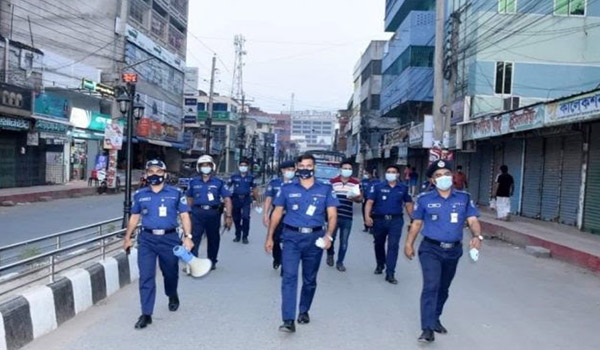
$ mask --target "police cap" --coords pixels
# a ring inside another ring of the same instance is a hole
[[[436,171],[441,169],[445,169],[452,170],[452,165],[450,161],[444,160],[438,160],[434,162],[428,167],[426,174],[427,177],[431,178]]]
[[[163,161],[156,159],[154,159],[147,162],[145,168],[148,169],[152,167],[157,167],[163,170],[165,170],[167,169],[166,165]]]
[[[288,160],[290,161],[284,161],[281,163],[280,164],[279,169],[292,168],[296,167],[295,166],[295,162],[292,160]]]

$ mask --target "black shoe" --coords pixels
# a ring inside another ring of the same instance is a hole
[[[435,339],[434,332],[431,330],[424,330],[421,335],[418,339],[419,342],[428,343],[430,343],[434,341]]]
[[[374,274],[379,275],[383,273],[383,268],[384,270],[383,266],[377,266],[374,272]]]
[[[308,313],[306,312],[304,313],[300,313],[298,317],[297,322],[300,324],[307,324],[310,322],[310,318]]]
[[[216,264],[213,263],[211,267],[211,271],[214,270],[216,270]]]
[[[152,324],[152,317],[149,315],[141,315],[135,325],[135,329],[142,329],[146,327],[147,325]]]
[[[336,269],[341,272],[345,272],[346,270],[345,266],[341,263],[339,263],[336,265]]]
[[[332,255],[327,255],[327,260],[326,262],[328,266],[333,266],[334,264],[334,256]]]
[[[398,284],[398,282],[393,275],[387,275],[385,279],[388,282],[392,284]]]
[[[178,310],[180,302],[178,296],[172,296],[170,297],[169,298],[168,309],[173,312]]]
[[[233,239],[233,242],[240,242],[240,238],[238,237],[237,237]]]
[[[282,325],[279,327],[279,331],[289,333],[293,333],[297,330],[295,330],[295,325],[293,320],[286,320],[288,321],[284,321]]]
[[[363,230],[363,232],[367,233],[368,231],[369,233],[369,230],[366,226]]]
[[[277,270],[281,265],[279,262],[275,262],[274,260],[272,267],[273,265],[273,269]]]
[[[434,331],[437,333],[443,334],[447,334],[448,333],[447,329],[443,326],[439,320],[438,320],[435,326]]]
[[[245,244],[249,244],[249,242],[247,238],[243,238],[242,243]]]

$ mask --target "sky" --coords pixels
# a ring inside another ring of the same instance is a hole
[[[290,110],[291,94],[295,94],[294,110],[337,110],[345,108],[353,92],[353,69],[371,40],[388,39],[392,35],[384,32],[385,0],[190,0],[188,27],[187,65],[199,67],[200,77],[200,89],[208,91],[212,56],[215,52],[218,58],[215,91],[223,95],[230,95],[233,76],[234,50],[233,39],[237,33],[246,37],[246,51],[244,73],[244,91],[251,104],[271,113]]]

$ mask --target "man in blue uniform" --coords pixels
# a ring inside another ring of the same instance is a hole
[[[363,194],[362,210],[363,222],[365,222],[365,214],[365,210],[367,199],[368,201],[366,194],[368,194],[371,186],[379,182],[378,178],[374,174],[376,169],[369,171],[365,171],[363,178],[361,181],[361,190]],[[369,232],[369,228],[365,223],[364,226],[363,232]]]
[[[224,181],[212,175],[215,169],[215,165],[211,156],[206,155],[199,157],[197,163],[197,170],[201,175],[193,178],[190,182],[186,193],[188,204],[192,209],[192,220],[194,248],[191,252],[197,257],[202,236],[205,232],[207,237],[207,256],[212,262],[212,269],[216,268],[217,259],[220,243],[220,235],[219,231],[221,222],[221,212],[220,208],[223,200],[225,207],[225,227],[229,229],[232,224],[232,207],[230,197],[231,195]]]
[[[410,216],[412,216],[413,206],[412,199],[409,193],[408,187],[403,183],[399,182],[400,171],[398,166],[394,165],[390,165],[386,169],[385,177],[387,181],[378,183],[372,186],[369,191],[367,197],[368,198],[365,210],[365,221],[368,227],[373,227],[374,244],[375,254],[377,264],[374,274],[382,274],[385,266],[386,275],[385,280],[392,284],[398,283],[394,275],[397,262],[400,241],[404,220],[404,206]],[[386,243],[387,239],[387,255],[385,249]]]
[[[138,238],[139,289],[142,314],[135,325],[135,329],[141,329],[152,323],[152,317],[156,294],[156,267],[157,257],[164,279],[165,294],[169,297],[168,307],[170,311],[176,311],[180,305],[177,291],[178,279],[178,259],[173,253],[173,248],[183,243],[177,233],[178,223],[177,218],[180,217],[184,232],[183,246],[190,251],[194,245],[191,239],[191,224],[189,216],[189,208],[186,203],[184,194],[177,188],[165,184],[166,174],[166,165],[161,160],[152,160],[146,163],[146,178],[149,185],[135,192],[129,221],[124,240],[124,248],[127,252],[132,246],[131,236],[141,219],[141,228]]]
[[[239,164],[239,174],[232,175],[228,183],[228,186],[232,192],[233,214],[233,219],[235,226],[235,235],[234,242],[239,242],[241,237],[243,244],[249,244],[248,238],[250,223],[251,202],[258,197],[258,190],[256,186],[254,177],[248,173],[249,167],[249,162],[246,160],[241,160]]]
[[[265,198],[263,210],[263,223],[268,229],[271,216],[274,208],[273,201],[283,184],[290,183],[295,179],[295,165],[294,161],[285,161],[280,164],[280,169],[282,178],[277,178],[270,181],[265,191]],[[276,229],[273,237],[274,243],[272,255],[273,255],[273,268],[278,269],[281,265],[281,238],[282,224],[280,223]]]
[[[317,275],[324,249],[328,249],[332,243],[337,223],[337,207],[339,203],[330,185],[317,182],[314,177],[315,165],[315,158],[309,154],[305,154],[298,159],[297,166],[297,174],[299,181],[284,185],[277,195],[274,201],[275,208],[272,215],[264,250],[270,253],[273,249],[275,231],[281,220],[285,209],[284,225],[282,236],[283,249],[282,254],[282,268],[283,272],[282,287],[282,315],[283,323],[278,330],[285,332],[295,332],[295,326],[294,321],[296,313],[298,274],[299,265],[302,261],[302,276],[303,283],[300,298],[298,324],[308,324],[310,320],[308,312],[312,303],[315,293],[317,284]]]
[[[418,340],[422,342],[431,342],[435,340],[434,333],[447,333],[446,328],[441,324],[440,319],[444,305],[448,297],[449,288],[456,271],[457,265],[463,251],[462,243],[465,220],[467,222],[473,235],[470,241],[470,248],[480,249],[483,239],[478,219],[479,213],[470,198],[469,194],[452,188],[453,180],[450,163],[444,160],[435,162],[428,168],[427,175],[435,186],[436,190],[421,194],[417,199],[413,215],[414,221],[409,231],[404,250],[406,256],[411,260],[415,255],[414,242],[421,229],[423,237],[418,253],[423,275],[423,287],[421,295],[421,322],[422,334]]]

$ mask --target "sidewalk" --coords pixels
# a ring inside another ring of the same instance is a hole
[[[87,181],[73,181],[63,185],[51,185],[43,186],[21,187],[0,189],[0,205],[10,206],[18,203],[44,201],[55,199],[75,197],[88,196],[93,195],[97,193],[97,187],[88,185]]]
[[[580,266],[600,274],[600,236],[580,231],[575,227],[516,216],[512,216],[509,222],[500,221],[495,219],[496,213],[486,208],[480,208],[481,214],[480,219],[484,235],[494,237],[521,246],[540,246],[550,250],[552,257],[561,260]]]

